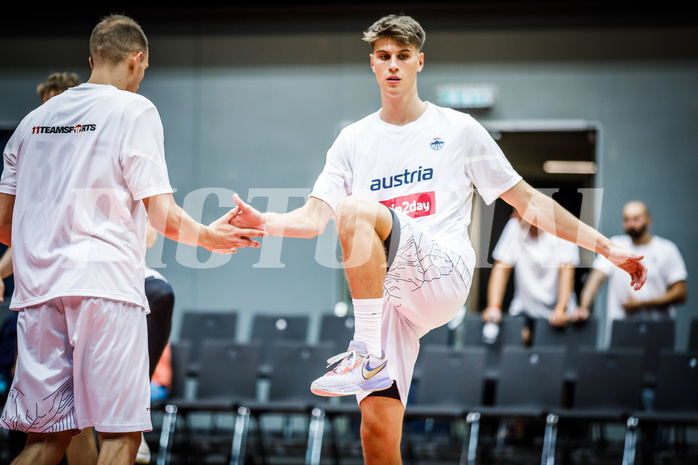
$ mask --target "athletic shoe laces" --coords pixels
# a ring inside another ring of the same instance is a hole
[[[328,368],[335,363],[340,362],[332,371],[340,373],[345,371],[343,370],[348,367],[349,369],[355,365],[358,357],[360,361],[363,356],[352,349],[346,352],[334,356],[327,360],[328,365],[327,366]]]

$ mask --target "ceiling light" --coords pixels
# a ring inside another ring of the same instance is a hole
[[[543,169],[546,173],[557,174],[592,174],[596,173],[597,169],[596,163],[592,161],[575,161],[553,160],[549,160],[543,163]]]

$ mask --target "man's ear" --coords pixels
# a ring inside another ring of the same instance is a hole
[[[135,53],[135,52],[128,58],[129,71],[133,72],[138,68],[138,64],[139,64],[143,56],[143,52],[139,52]]]

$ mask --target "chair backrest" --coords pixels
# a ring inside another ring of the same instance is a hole
[[[417,405],[442,406],[452,406],[457,408],[481,406],[483,402],[484,374],[486,355],[486,349],[482,347],[467,347],[458,349],[436,345],[428,345],[422,348],[423,366],[422,376],[416,388],[415,401]]]
[[[282,315],[254,314],[250,340],[260,340],[265,342],[269,342],[277,340],[289,340],[306,342],[309,320],[308,315]]]
[[[605,350],[588,347],[581,347],[578,356],[577,379],[574,393],[573,408],[583,410],[596,410],[601,409],[613,412],[630,413],[640,408],[641,396],[643,381],[643,350],[639,348],[612,348]]]
[[[660,354],[655,395],[655,409],[664,411],[685,412],[689,411],[698,412],[698,350],[682,352],[676,352],[672,350],[665,350]]]
[[[185,397],[186,391],[186,387],[187,373],[191,348],[191,342],[187,340],[170,343],[172,376],[172,386],[170,394],[170,397],[180,399]]]
[[[342,350],[348,346],[354,334],[354,315],[341,317],[331,314],[323,314],[321,318],[318,339],[319,342],[334,342],[336,350]]]
[[[238,310],[216,311],[186,310],[183,314],[181,328],[179,332],[179,340],[187,340],[191,341],[190,363],[190,368],[198,365],[202,341],[205,339],[221,339],[232,340],[236,339],[237,318]]]
[[[268,400],[278,402],[293,402],[298,401],[316,403],[321,403],[329,399],[316,396],[310,391],[310,386],[313,381],[327,372],[327,360],[334,355],[334,344],[329,342],[323,342],[311,345],[301,341],[278,340],[271,347],[272,363],[274,367],[269,378],[269,391]]]
[[[306,343],[309,320],[308,315],[285,315],[255,314],[253,318],[250,340],[262,343],[262,358],[260,370],[263,375],[267,375],[273,367],[272,360],[272,347],[275,342],[285,340],[300,342]]]
[[[480,315],[467,315],[465,323],[465,329],[463,337],[463,346],[478,346],[483,347],[487,350],[486,360],[485,377],[489,379],[498,379],[500,372],[500,360],[502,349],[510,345],[522,347],[522,330],[524,326],[524,319],[521,317],[514,317],[506,315],[502,318],[499,334],[495,342],[492,344],[485,343],[482,338],[482,334],[483,322]]]
[[[547,319],[540,318],[534,321],[533,347],[558,346],[566,348],[565,371],[565,378],[573,381],[576,377],[577,356],[579,348],[584,346],[595,347],[597,338],[597,321],[592,318],[580,323],[569,324],[563,327],[552,326]]]
[[[533,407],[549,410],[558,409],[562,403],[565,351],[563,347],[552,347],[528,348],[509,345],[503,348],[500,367],[501,371],[495,395],[495,405],[505,407]]]
[[[238,343],[234,340],[212,339],[203,339],[201,352],[196,399],[211,399],[222,398],[242,401],[249,400],[257,400],[257,370],[260,362],[261,352],[260,346],[258,342]]]
[[[610,346],[614,348],[627,347],[639,347],[645,349],[644,376],[644,382],[649,385],[653,385],[656,381],[656,377],[659,359],[659,355],[663,349],[673,349],[675,341],[675,322],[671,320],[647,320],[627,319],[625,320],[613,320]]]
[[[420,351],[414,367],[413,379],[417,380],[421,379],[424,365],[424,350],[426,347],[433,346],[447,348],[452,345],[452,335],[453,331],[446,325],[441,326],[433,329],[420,338]]]
[[[691,320],[689,334],[688,350],[698,350],[698,317]]]
[[[448,347],[452,345],[452,341],[453,331],[446,324],[441,326],[433,329],[420,338],[420,346],[423,348],[428,345],[434,345],[444,347]]]

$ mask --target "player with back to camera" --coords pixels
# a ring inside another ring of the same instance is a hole
[[[18,311],[17,337],[18,357],[14,380],[0,419],[2,427],[28,432],[27,445],[12,464],[58,464],[75,433],[92,425],[98,433],[100,446],[98,464],[133,464],[143,432],[151,430],[146,315],[148,308],[144,287],[146,217],[154,228],[168,238],[221,253],[232,253],[239,247],[260,245],[248,238],[266,235],[262,230],[237,228],[229,223],[237,207],[207,226],[195,222],[174,200],[165,161],[163,127],[155,105],[136,93],[148,67],[149,43],[141,27],[127,16],[111,15],[99,22],[90,36],[90,77],[87,83],[69,89],[47,101],[22,120],[4,150],[4,168],[0,185],[0,240],[12,248],[16,284],[10,308]]]
[[[347,351],[330,360],[338,365],[311,384],[311,390],[318,395],[329,396],[356,394],[361,411],[361,435],[365,464],[401,464],[400,445],[404,412],[421,335],[450,321],[467,299],[475,265],[475,254],[467,235],[475,187],[488,204],[500,196],[533,225],[607,257],[630,274],[630,285],[640,289],[647,275],[640,257],[620,248],[521,179],[484,128],[468,115],[420,100],[417,90],[417,76],[424,66],[423,44],[426,36],[421,26],[409,16],[391,15],[378,20],[363,35],[371,47],[370,63],[380,89],[381,109],[344,129],[328,151],[325,166],[304,206],[287,213],[261,213],[235,197],[241,213],[231,221],[238,226],[265,229],[269,235],[310,238],[322,233],[330,219],[335,219],[355,315],[355,333]]]

